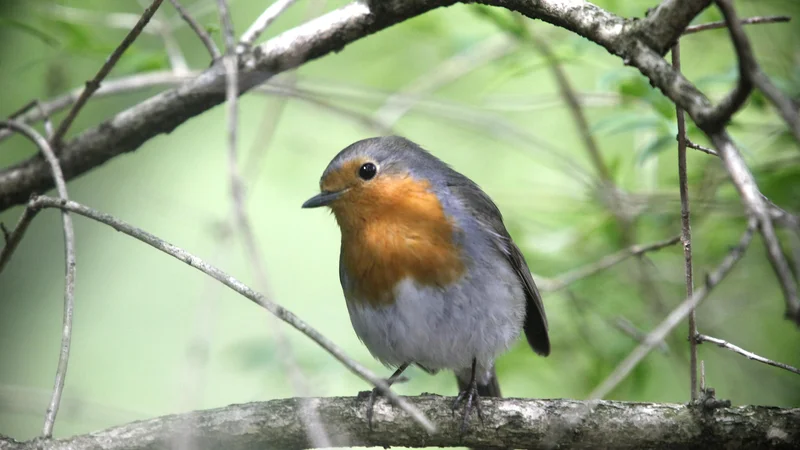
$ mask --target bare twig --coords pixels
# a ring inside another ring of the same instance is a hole
[[[52,137],[54,133],[53,125],[49,115],[46,114],[43,109],[40,101],[36,99],[36,107],[41,115],[44,119],[45,136],[49,141]]]
[[[800,369],[794,367],[783,363],[774,361],[760,356],[756,354],[743,349],[724,340],[701,334],[697,334],[696,339],[698,343],[707,342],[715,344],[720,347],[725,348],[748,358],[749,359],[763,363],[771,366],[780,368],[794,373],[800,375]]]
[[[705,360],[701,360],[700,363],[700,391],[703,392],[706,390],[705,370],[704,361]]]
[[[678,131],[678,161],[679,189],[681,205],[681,240],[684,252],[684,264],[686,297],[690,298],[693,293],[692,246],[691,239],[690,207],[689,203],[686,161],[686,127],[684,111],[681,107],[676,106],[676,111]],[[690,397],[692,401],[696,400],[698,394],[697,381],[697,343],[695,339],[697,332],[695,312],[693,308],[689,314],[688,323],[689,327],[690,359]],[[681,72],[680,47],[679,40],[672,49],[672,64],[676,71]]]
[[[692,296],[687,298],[672,311],[655,329],[648,334],[647,338],[626,357],[603,382],[594,389],[588,398],[595,399],[603,398],[625,379],[644,357],[648,355],[650,351],[662,342],[673,329],[680,324],[701,301],[706,298],[713,288],[720,283],[741,258],[749,245],[758,224],[756,220],[751,219],[746,230],[737,245],[729,252],[716,269],[707,275],[704,285],[693,292]]]
[[[706,147],[700,145],[693,142],[687,138],[685,138],[685,143],[687,147],[697,150],[701,151],[710,155],[717,156],[719,156],[716,150]]]
[[[568,76],[562,66],[559,60],[545,39],[540,38],[536,33],[527,29],[527,24],[523,16],[515,13],[514,17],[523,28],[530,42],[544,58],[558,87],[560,95],[566,104],[590,159],[600,179],[609,190],[616,190],[610,171],[603,158],[598,145],[590,130],[590,126],[577,95]],[[617,215],[623,212],[614,204],[612,213]],[[616,199],[616,195],[611,196]]]
[[[211,56],[212,60],[217,60],[221,55],[219,50],[207,31],[201,26],[181,4],[178,0],[170,0],[171,3],[181,17],[197,35]]]
[[[228,121],[227,125],[228,163],[231,194],[237,219],[241,226],[245,217],[243,201],[243,184],[238,166],[237,134],[238,122],[238,59],[234,49],[235,43],[234,32],[227,3],[227,0],[217,0],[224,38],[225,46],[225,53],[223,60],[226,76],[226,105]]]
[[[760,192],[753,176],[743,159],[726,132],[720,132],[711,136],[713,143],[718,150],[734,185],[739,193],[743,203],[748,210],[748,214],[757,219],[759,223],[759,228],[765,244],[768,258],[777,277],[786,302],[786,316],[800,326],[800,299],[798,299],[798,289],[797,282],[793,277],[789,265],[783,252],[772,222],[772,205]]]
[[[643,342],[647,338],[647,333],[645,333],[637,327],[629,320],[624,317],[620,316],[612,320],[607,320],[610,324],[639,343]],[[658,350],[665,354],[669,352],[669,347],[665,341],[658,344]]]
[[[734,8],[730,0],[717,0],[717,4],[724,17],[739,60],[740,85],[745,82],[757,87],[777,109],[798,142],[800,142],[800,117],[798,113],[798,107],[785,95],[777,88],[761,69],[756,60],[750,43],[737,16]]]
[[[184,74],[190,71],[188,64],[181,48],[173,34],[173,29],[165,22],[163,23],[159,22],[159,26],[155,26],[155,31],[161,38],[164,43],[164,49],[173,72],[177,74]],[[141,7],[146,9],[150,0],[137,0]]]
[[[738,22],[742,25],[761,24],[788,22],[792,19],[787,16],[758,16],[742,19]],[[727,24],[724,20],[718,22],[714,22],[690,26],[683,32],[683,36],[709,30],[726,28]]]
[[[542,291],[551,292],[560,290],[580,280],[596,274],[613,266],[621,262],[630,257],[635,256],[654,251],[676,244],[680,241],[680,236],[676,236],[665,240],[646,245],[634,245],[602,258],[595,262],[579,268],[567,272],[553,279],[548,279],[537,276]]]
[[[383,134],[390,134],[391,130],[374,120],[368,115],[342,107],[324,100],[322,96],[327,94],[318,87],[301,88],[287,87],[279,79],[269,83],[265,83],[253,89],[257,93],[297,99],[338,115],[344,116],[356,121],[365,127]],[[155,71],[105,80],[102,85],[92,96],[100,97],[123,94],[160,86],[172,86],[186,81],[200,73],[176,74],[171,71]],[[50,115],[63,110],[75,103],[84,89],[79,88],[41,104],[41,109],[36,107],[36,101],[31,102],[11,116],[26,124],[31,124],[46,118]],[[5,129],[0,129],[0,143],[12,134]],[[353,99],[352,95],[344,97],[348,99]]]
[[[0,233],[1,231],[4,239],[4,242],[7,244],[11,236],[11,234],[3,222],[0,222]]]
[[[237,51],[243,52],[249,49],[257,38],[265,31],[267,27],[289,7],[297,0],[276,0],[263,12],[241,37]]]
[[[54,208],[72,212],[104,224],[147,244],[187,264],[211,277],[265,309],[315,342],[356,375],[376,387],[395,404],[406,412],[429,432],[433,432],[436,428],[421,412],[391,390],[385,381],[346,355],[341,348],[317,331],[290,311],[268,299],[221,270],[205,262],[192,254],[165,241],[147,232],[106,214],[72,201],[67,201],[45,196],[36,196],[29,201],[28,208],[34,215],[43,208]]]
[[[231,197],[236,224],[244,237],[246,250],[250,253],[251,261],[260,264],[260,259],[256,253],[256,245],[249,219],[246,212],[244,201],[244,185],[238,163],[238,76],[238,59],[235,49],[235,37],[228,7],[227,0],[217,0],[220,18],[222,25],[226,51],[223,60],[226,73],[226,103],[228,120],[227,124],[228,156],[228,167]],[[257,274],[266,274],[265,268],[260,266],[255,269]],[[261,279],[262,285],[266,286],[266,279]]]
[[[1,274],[20,242],[36,213],[28,208],[25,208],[21,216],[13,230],[10,233],[3,225],[3,232],[5,239],[5,244],[0,253],[0,272]]]
[[[50,141],[55,146],[60,145],[62,139],[82,108],[90,97],[100,86],[101,81],[104,79],[119,60],[122,55],[139,35],[155,13],[161,4],[163,0],[153,0],[152,4],[143,13],[137,24],[133,27],[120,44],[112,53],[92,80],[88,81],[84,90],[65,118],[60,124]]]
[[[228,116],[228,157],[230,185],[235,223],[242,236],[245,250],[262,291],[268,291],[267,272],[257,244],[250,220],[245,208],[244,182],[238,163],[237,135],[238,121],[238,56],[236,52],[233,26],[230,17],[227,0],[218,0],[218,5],[226,49],[223,61],[226,71],[226,101]],[[293,386],[305,398],[308,394],[304,382],[305,377],[294,360],[288,341],[280,330],[276,335],[281,357]],[[315,408],[311,405],[306,405],[307,414],[303,415],[303,421],[316,446],[329,448],[330,442]],[[253,39],[265,29],[283,9],[281,9],[262,22],[266,12],[256,22],[261,28],[253,35]],[[268,10],[272,10],[273,4]]]
[[[53,393],[46,414],[43,430],[43,435],[47,438],[51,437],[63,390],[68,366],[71,343],[74,302],[75,276],[76,269],[75,250],[75,237],[71,217],[67,211],[61,212],[65,245],[65,276],[64,309],[61,345],[55,378]],[[57,158],[47,140],[34,129],[27,125],[14,121],[0,121],[0,127],[7,127],[25,136],[36,145],[50,166],[60,201],[68,202],[68,195],[65,180]],[[34,215],[26,209],[20,222],[22,229],[19,233],[15,228],[14,234],[20,239]],[[4,255],[11,245],[9,242],[3,250]],[[11,248],[5,260],[10,256]],[[2,270],[2,263],[0,263],[0,270]]]

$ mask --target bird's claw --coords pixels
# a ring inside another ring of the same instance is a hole
[[[466,433],[469,417],[473,408],[473,406],[482,424],[484,421],[484,416],[481,408],[480,399],[476,383],[471,383],[465,390],[460,392],[452,404],[451,408],[454,414],[462,400],[465,404],[460,433],[462,435]]]
[[[372,431],[373,417],[375,402],[377,398],[382,395],[379,389],[375,386],[370,392],[367,402],[366,416],[369,430]],[[400,376],[392,379],[383,380],[390,385],[398,383],[402,383],[408,381],[408,378],[404,376]]]

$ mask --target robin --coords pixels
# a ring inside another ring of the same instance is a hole
[[[464,401],[463,428],[474,405],[480,415],[479,396],[501,397],[494,366],[495,359],[512,346],[523,329],[532,350],[545,357],[550,351],[547,320],[541,298],[523,255],[506,230],[500,211],[490,198],[478,185],[411,141],[401,137],[391,136],[361,140],[340,151],[328,165],[320,180],[321,192],[304,203],[303,208],[330,207],[341,230],[340,280],[353,328],[373,356],[388,366],[398,368],[386,383],[397,382],[406,368],[413,364],[430,373],[445,370],[454,370],[460,390],[453,407]],[[377,390],[373,390],[367,410],[369,424]]]

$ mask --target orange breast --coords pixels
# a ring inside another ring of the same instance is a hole
[[[347,193],[345,198],[332,207],[342,232],[342,265],[354,283],[355,297],[372,305],[390,304],[394,301],[393,290],[397,283],[406,278],[410,278],[423,285],[434,286],[445,286],[459,279],[465,270],[460,250],[453,240],[454,225],[446,216],[438,199],[430,190],[428,182],[420,182],[409,177],[381,177],[366,185]]]

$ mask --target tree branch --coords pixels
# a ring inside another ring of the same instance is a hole
[[[721,348],[725,348],[748,358],[749,359],[786,370],[796,374],[800,375],[800,369],[794,367],[789,365],[771,360],[760,356],[756,354],[743,349],[724,340],[701,334],[696,334],[695,339],[698,343],[709,342],[715,344]]]
[[[277,0],[269,6],[243,34],[238,45],[237,52],[243,52],[250,48],[254,42],[269,26],[276,19],[297,0]]]
[[[798,113],[798,107],[776,87],[761,69],[756,60],[751,46],[733,6],[729,0],[717,0],[718,5],[724,16],[739,60],[740,84],[748,83],[758,88],[777,109],[796,139],[800,144],[800,117]]]
[[[537,279],[541,290],[547,292],[552,292],[560,290],[580,280],[596,274],[613,266],[633,256],[639,256],[652,251],[656,251],[666,247],[674,245],[680,241],[680,236],[676,236],[671,238],[646,245],[637,244],[606,256],[597,261],[567,272],[553,279],[549,279],[537,275]]]
[[[798,298],[798,287],[782,249],[773,225],[770,203],[760,192],[752,174],[726,132],[722,132],[712,135],[712,140],[719,153],[735,187],[739,193],[743,203],[747,210],[749,215],[758,221],[760,231],[767,250],[767,255],[777,277],[785,299],[786,307],[786,316],[800,326],[800,298]]]
[[[681,237],[684,253],[684,268],[686,296],[691,297],[694,289],[692,251],[691,227],[686,160],[687,137],[684,111],[676,105],[676,114],[678,130],[678,161],[679,191],[681,206]],[[696,316],[694,308],[689,313],[688,323],[689,329],[690,359],[690,400],[695,401],[699,392],[697,385],[697,342],[695,338],[697,334]],[[672,64],[676,71],[681,72],[680,41],[672,49]]]
[[[182,123],[222,102],[225,97],[225,73],[221,63],[217,62],[203,73],[179,86],[161,93],[126,110],[97,126],[87,130],[62,147],[59,157],[66,178],[71,179],[123,153],[133,151],[156,135],[169,132]],[[570,30],[601,45],[610,52],[645,68],[642,72],[660,71],[652,79],[663,87],[673,71],[659,55],[660,50],[669,48],[674,40],[696,14],[706,6],[707,1],[678,2],[666,1],[651,15],[630,27],[625,20],[590,3],[567,0],[542,0],[531,2],[520,0],[483,0],[485,4],[505,7]],[[243,93],[279,73],[342,48],[347,44],[432,9],[453,4],[456,0],[407,0],[366,3],[354,2],[285,32],[241,55],[239,92]],[[37,157],[0,171],[0,210],[26,202],[31,193],[44,191],[52,186],[45,163]],[[679,99],[683,103],[695,103],[698,95],[703,99],[702,94],[695,89]],[[679,2],[688,4],[687,8],[677,8]],[[647,44],[641,40],[648,35]]]
[[[603,448],[626,449],[724,449],[729,450],[758,448],[791,449],[800,439],[800,410],[758,406],[715,409],[712,413],[695,406],[604,401],[584,402],[569,400],[481,399],[485,420],[483,424],[476,423],[462,438],[459,419],[450,409],[452,398],[436,396],[406,397],[409,403],[429,414],[439,426],[437,434],[429,435],[405,414],[381,400],[376,405],[372,431],[367,425],[365,415],[366,397],[309,398],[305,399],[318,408],[335,446],[402,447],[468,446],[475,447],[544,449],[567,448],[578,450]],[[221,448],[232,450],[273,449],[307,449],[312,445],[300,419],[305,413],[301,399],[293,398],[229,406],[221,408],[160,417],[60,440],[17,442],[0,437],[0,450],[137,450],[169,448],[173,436],[179,433],[191,433],[198,450]]]
[[[764,24],[775,23],[788,22],[792,19],[787,16],[758,16],[742,19],[738,22],[742,25]],[[706,23],[687,27],[683,34],[683,36],[698,33],[703,31],[726,28],[728,27],[725,21],[719,21],[717,22]]]

